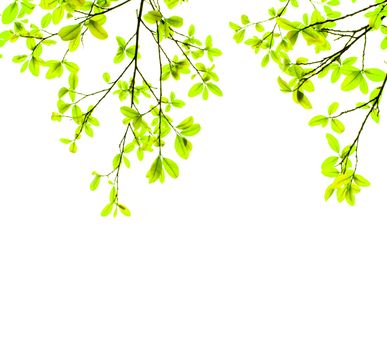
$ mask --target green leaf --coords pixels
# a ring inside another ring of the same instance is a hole
[[[207,83],[207,86],[210,91],[214,94],[221,97],[222,95],[223,97],[223,93],[221,89],[216,85],[212,83]]]
[[[321,166],[322,169],[333,168],[337,165],[339,159],[340,158],[336,156],[332,156],[325,159]]]
[[[51,13],[47,13],[47,14],[43,16],[40,22],[40,24],[42,27],[43,28],[47,28],[50,24],[51,23],[52,17]]]
[[[369,80],[376,82],[380,82],[384,80],[386,75],[386,71],[385,73],[383,70],[375,68],[368,68],[370,69],[365,69],[364,73]]]
[[[114,203],[110,203],[104,207],[101,212],[101,216],[105,217],[109,215],[111,213],[114,206]]]
[[[58,4],[58,0],[41,0],[39,5],[42,9],[47,10],[51,10],[55,8]]]
[[[243,40],[245,35],[245,31],[244,29],[242,30],[236,31],[233,37],[236,42],[237,43],[241,43]]]
[[[39,76],[40,70],[40,64],[38,60],[34,57],[32,57],[30,61],[28,66],[31,73],[35,76]]]
[[[112,164],[113,169],[117,169],[120,165],[121,161],[121,154],[117,154],[113,159]]]
[[[340,173],[339,172],[336,168],[324,168],[323,170],[322,168],[322,173],[324,176],[336,178]]]
[[[262,58],[261,66],[264,67],[266,67],[270,60],[270,56],[271,55],[267,54]]]
[[[249,17],[246,15],[242,15],[241,17],[241,21],[243,25],[246,25],[250,23]]]
[[[367,179],[362,176],[358,174],[355,174],[354,179],[355,183],[359,186],[363,187],[367,187],[371,185],[371,184]]]
[[[101,176],[99,175],[95,175],[95,176],[90,184],[90,190],[93,191],[97,189],[100,183]]]
[[[353,175],[350,171],[349,173],[341,174],[338,176],[336,178],[332,184],[333,187],[338,188],[342,187],[343,185],[348,184],[351,180]]]
[[[184,159],[188,159],[190,153],[192,149],[192,144],[185,138],[179,135],[176,135],[175,142],[175,149],[177,153],[180,157]]]
[[[323,127],[327,126],[330,119],[325,116],[321,115],[317,115],[311,119],[310,120],[308,124],[310,126],[316,126],[321,125]]]
[[[154,24],[159,21],[163,18],[162,14],[158,11],[150,11],[143,16],[143,17],[145,21],[151,24]]]
[[[130,168],[130,163],[129,159],[125,156],[121,157],[123,158],[124,163],[127,168]]]
[[[180,132],[181,135],[186,136],[193,136],[199,133],[201,129],[201,126],[198,124],[194,124],[188,128],[185,129]]]
[[[69,144],[73,141],[72,140],[64,138],[61,138],[60,141],[61,142],[65,144]]]
[[[175,7],[175,6],[179,4],[179,0],[164,0],[165,3],[169,9],[171,9]]]
[[[338,153],[340,152],[340,148],[339,141],[332,135],[328,133],[327,132],[326,136],[328,143],[332,150]]]
[[[287,82],[280,77],[278,77],[277,81],[279,85],[281,91],[284,92],[291,92],[292,90],[290,86],[289,86]]]
[[[295,101],[296,102],[306,109],[312,109],[312,106],[309,100],[304,93],[298,90],[293,92],[293,97]]]
[[[355,204],[355,194],[353,190],[351,185],[349,185],[346,192],[345,197],[346,200],[349,205],[354,206]]]
[[[79,71],[79,67],[76,63],[67,61],[63,61],[63,63],[67,70],[71,73],[77,73]]]
[[[159,179],[163,169],[162,165],[162,160],[160,156],[158,156],[152,164],[151,167],[146,176],[148,178],[149,182],[149,183],[153,183]]]
[[[71,73],[69,76],[68,80],[69,82],[69,87],[71,90],[75,90],[78,85],[78,75],[75,73]]]
[[[61,62],[59,61],[53,61],[50,65],[48,70],[46,74],[46,78],[48,79],[52,79],[58,77],[60,77],[63,73],[63,67]]]
[[[122,214],[129,217],[130,215],[131,217],[131,213],[129,209],[124,205],[119,203],[118,205],[117,205],[119,209]]]
[[[167,18],[166,21],[170,26],[174,27],[179,28],[183,26],[183,18],[182,18],[178,16],[174,16]]]
[[[29,56],[25,55],[17,55],[13,57],[12,61],[15,63],[19,63],[24,62],[27,58]]]
[[[75,142],[73,142],[70,144],[69,151],[72,153],[76,153],[77,151],[77,146]]]
[[[331,186],[328,186],[325,192],[324,197],[325,201],[327,201],[333,194],[335,190],[335,188]]]
[[[107,39],[108,38],[108,34],[101,24],[96,21],[92,20],[89,20],[86,24],[86,26],[90,31],[92,35],[98,39],[103,40]]]
[[[121,107],[120,110],[123,115],[131,119],[136,119],[140,115],[139,112],[134,109],[130,107],[124,106],[125,107]]]
[[[178,166],[175,162],[170,159],[163,157],[162,160],[164,168],[169,175],[173,178],[177,178],[179,175],[179,170]]]
[[[347,75],[345,79],[343,81],[341,85],[341,89],[344,91],[350,91],[358,87],[360,83],[362,77],[360,69],[355,71]]]
[[[299,24],[297,23],[290,22],[290,21],[280,17],[277,17],[276,20],[277,23],[280,28],[286,30],[290,31],[293,30],[298,30],[299,28]]]
[[[60,30],[58,33],[58,34],[64,42],[65,41],[70,41],[75,39],[80,35],[82,26],[79,24],[75,24],[77,25],[69,25],[62,28]]]
[[[177,129],[183,129],[181,130],[187,129],[192,126],[194,122],[194,118],[191,116],[185,119],[175,127],[179,128]]]
[[[332,130],[340,134],[344,132],[345,131],[345,127],[343,123],[338,119],[337,118],[333,118],[332,120],[331,118],[331,126]]]
[[[15,1],[7,6],[3,12],[2,17],[2,23],[5,24],[9,24],[13,22],[16,18],[19,12],[19,10],[18,3]]]
[[[204,88],[204,84],[202,83],[195,83],[190,89],[188,93],[189,98],[190,97],[194,97],[202,93],[202,92]]]
[[[339,103],[337,102],[333,102],[328,108],[328,113],[329,115],[333,115],[337,110],[339,106]]]
[[[103,80],[107,83],[111,82],[110,81],[110,74],[106,72],[104,73],[103,74]]]

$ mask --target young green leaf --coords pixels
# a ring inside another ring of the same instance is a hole
[[[77,25],[69,25],[62,28],[58,33],[58,34],[64,42],[65,41],[70,41],[75,39],[80,35],[82,27],[80,24],[75,24]]]
[[[173,178],[177,178],[179,175],[179,170],[178,166],[175,162],[170,159],[163,157],[162,160],[164,168],[169,175]]]
[[[327,132],[326,136],[328,143],[331,148],[334,152],[338,153],[340,152],[340,148],[339,141],[332,135],[328,133]]]

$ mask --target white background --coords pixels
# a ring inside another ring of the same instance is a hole
[[[57,139],[69,136],[61,124],[50,121],[51,111],[55,109],[57,88],[64,83],[19,75],[17,66],[3,59],[0,66],[1,119],[0,136],[1,157],[0,188],[0,350],[51,349],[91,350],[216,349],[309,350],[386,349],[387,303],[386,265],[387,261],[386,184],[386,126],[384,113],[380,125],[368,124],[361,146],[359,171],[372,181],[372,186],[361,193],[354,208],[323,200],[323,193],[329,181],[320,174],[320,162],[331,154],[322,130],[306,126],[310,117],[324,111],[306,112],[292,102],[290,97],[279,92],[275,81],[278,73],[275,66],[262,71],[259,58],[246,47],[234,45],[227,21],[236,20],[243,11],[256,18],[266,17],[265,8],[259,1],[229,2],[192,0],[182,11],[197,25],[200,34],[211,33],[224,54],[217,66],[225,98],[212,98],[206,103],[191,101],[184,113],[195,115],[204,130],[193,139],[194,149],[188,161],[179,160],[173,153],[169,156],[179,162],[181,175],[177,181],[168,180],[164,185],[148,185],[145,176],[148,164],[135,163],[121,180],[126,202],[132,211],[132,218],[101,218],[98,213],[106,203],[107,185],[93,194],[88,188],[92,171],[107,169],[116,150],[117,138],[108,132],[113,119],[120,121],[117,99],[102,108],[99,117],[102,124],[93,140],[83,140],[76,155],[71,154]],[[97,56],[82,50],[82,59],[89,63],[83,76],[92,86],[94,78],[101,83],[99,65],[111,62],[112,50],[90,39],[97,49]],[[326,89],[315,93],[314,104],[325,106],[334,99],[334,90]]]

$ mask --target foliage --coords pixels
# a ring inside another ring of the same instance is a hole
[[[146,174],[149,183],[164,182],[166,175],[174,179],[179,176],[179,166],[166,151],[166,146],[171,140],[177,156],[188,159],[193,148],[191,139],[201,128],[192,115],[175,122],[172,117],[173,111],[184,107],[186,103],[181,96],[181,89],[169,89],[166,80],[180,81],[184,76],[191,75],[192,83],[185,93],[192,98],[199,96],[206,101],[210,95],[223,96],[213,62],[222,52],[214,46],[211,34],[204,39],[197,38],[194,24],[187,26],[184,19],[172,11],[186,0],[148,0],[39,0],[13,0],[4,6],[1,17],[3,28],[0,32],[0,47],[17,42],[23,42],[23,50],[12,59],[23,72],[38,76],[44,74],[47,79],[66,78],[66,84],[58,92],[57,110],[52,113],[51,120],[58,122],[67,120],[74,124],[73,136],[60,139],[75,154],[82,136],[93,137],[95,128],[99,126],[98,109],[111,94],[119,100],[123,129],[117,152],[112,157],[111,169],[106,172],[93,172],[90,190],[96,190],[103,179],[110,185],[109,200],[101,212],[102,216],[121,214],[131,216],[128,207],[121,203],[119,188],[123,167],[130,168],[133,156],[142,161],[147,153],[157,153]],[[342,91],[362,94],[361,100],[346,107],[344,101],[329,101],[326,107],[327,112],[313,116],[308,125],[332,129],[326,135],[327,144],[333,153],[322,162],[322,174],[332,179],[325,193],[326,201],[336,192],[338,201],[355,205],[355,195],[371,183],[358,173],[359,145],[365,127],[371,119],[378,124],[380,117],[380,106],[387,79],[383,61],[378,67],[369,61],[370,42],[378,41],[379,50],[387,49],[387,26],[383,23],[387,13],[387,0],[368,3],[352,0],[351,12],[343,13],[340,0],[279,0],[279,8],[270,8],[266,19],[253,21],[245,14],[241,16],[239,23],[230,22],[234,41],[248,45],[256,54],[264,52],[261,63],[264,68],[271,62],[277,65],[283,74],[277,79],[280,90],[291,95],[295,103],[308,110],[312,109],[311,93],[315,90],[316,80],[324,78],[335,84],[339,84]],[[113,76],[107,71],[100,73],[104,86],[88,93],[78,91],[80,66],[75,61],[77,51],[91,36],[101,41],[110,39],[105,23],[114,14],[130,7],[135,18],[132,34],[115,36],[116,51],[112,56],[113,63],[120,67],[120,73]],[[150,56],[157,73],[152,77],[144,68],[141,45],[154,45],[154,55]],[[350,142],[341,147],[341,137],[348,132],[347,124],[356,122],[348,119],[351,114],[361,117],[357,131]],[[57,47],[54,57],[50,57],[50,46]]]
[[[313,109],[309,96],[315,89],[315,81],[319,78],[329,78],[331,83],[339,83],[342,91],[350,92],[355,96],[357,89],[364,97],[358,102],[353,104],[348,108],[340,108],[341,103],[337,101],[330,101],[327,106],[327,113],[316,115],[310,119],[309,126],[329,127],[334,134],[342,135],[345,131],[347,123],[356,123],[348,117],[353,114],[362,115],[358,130],[349,144],[341,148],[339,141],[332,133],[325,134],[328,144],[333,154],[322,162],[322,174],[333,179],[324,194],[327,201],[336,191],[338,202],[345,201],[351,205],[355,205],[355,196],[362,187],[370,186],[370,182],[357,173],[359,144],[364,129],[369,120],[379,123],[380,116],[380,104],[383,92],[386,86],[387,78],[385,66],[375,67],[368,63],[373,52],[387,48],[387,26],[383,23],[387,13],[387,1],[379,0],[366,4],[361,0],[361,8],[351,4],[352,12],[341,13],[341,2],[337,0],[308,1],[290,0],[278,0],[283,4],[278,8],[270,8],[266,19],[252,22],[247,15],[242,15],[239,23],[230,22],[230,26],[234,33],[234,40],[238,43],[245,42],[256,54],[263,52],[261,66],[266,67],[270,61],[277,65],[283,73],[278,79],[278,84],[281,91],[291,95],[295,103],[306,109]],[[370,48],[368,43],[376,40],[379,47]]]
[[[67,84],[58,91],[57,110],[52,113],[52,120],[60,122],[65,118],[73,123],[75,129],[72,137],[59,139],[68,146],[70,152],[76,153],[81,136],[93,137],[95,129],[100,123],[96,115],[99,106],[113,93],[122,104],[120,108],[123,126],[123,133],[116,153],[112,158],[112,169],[106,173],[94,172],[90,187],[93,191],[97,189],[102,179],[106,179],[111,188],[108,202],[101,212],[102,216],[122,214],[130,217],[130,212],[126,205],[122,204],[119,195],[120,176],[123,167],[130,167],[133,154],[141,161],[146,154],[156,150],[157,155],[147,174],[149,182],[164,182],[166,174],[173,178],[178,178],[179,168],[175,161],[165,156],[164,147],[170,139],[174,140],[176,154],[184,159],[188,158],[192,149],[190,138],[200,132],[200,126],[191,115],[176,124],[169,113],[184,107],[185,103],[176,91],[168,91],[164,83],[169,79],[180,80],[182,76],[191,74],[193,83],[188,92],[189,97],[201,96],[206,101],[211,93],[222,97],[222,90],[217,86],[218,77],[214,70],[214,58],[221,55],[221,51],[213,46],[212,37],[208,35],[203,42],[195,36],[195,25],[185,26],[183,18],[169,13],[183,0],[165,0],[163,5],[157,0],[140,0],[136,2],[128,0],[41,0],[38,5],[32,0],[14,0],[2,11],[2,23],[8,28],[0,33],[0,48],[6,44],[23,41],[25,45],[23,51],[12,58],[14,62],[21,65],[21,72],[28,72],[37,77],[44,72],[46,79],[60,78],[67,75]],[[131,5],[136,6],[132,10],[136,15],[136,22],[131,36],[116,36],[117,50],[112,58],[113,62],[121,67],[121,73],[113,77],[107,72],[101,72],[105,87],[85,94],[78,90],[78,74],[80,67],[71,57],[90,35],[100,40],[108,40],[109,34],[103,26],[113,12],[120,11]],[[148,78],[141,65],[141,43],[145,46],[150,42],[155,46],[155,56],[151,57],[157,70],[156,76]],[[60,49],[56,50],[56,57],[46,56],[46,48],[55,44],[64,51],[59,55]]]

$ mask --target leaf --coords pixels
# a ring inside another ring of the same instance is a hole
[[[204,88],[204,84],[202,83],[195,83],[190,89],[188,93],[189,98],[190,97],[194,97],[202,93],[202,92]]]
[[[279,76],[277,80],[281,91],[284,92],[291,92],[292,90],[290,86],[289,86],[287,82],[280,77]]]
[[[105,217],[109,215],[112,211],[114,204],[115,203],[110,203],[104,207],[101,212],[101,216]]]
[[[86,24],[86,26],[90,31],[92,35],[98,39],[103,40],[104,40],[108,38],[108,34],[104,28],[98,22],[93,20],[89,20]]]
[[[361,78],[362,78],[361,71],[359,70],[357,70],[347,75],[345,79],[343,81],[341,85],[341,89],[344,91],[350,91],[354,89],[358,86],[359,86]]]
[[[69,25],[62,28],[60,30],[58,33],[58,34],[64,42],[65,41],[70,41],[75,39],[80,35],[81,31],[81,25],[79,24],[75,25]]]
[[[345,197],[346,200],[349,205],[354,206],[355,204],[355,194],[353,190],[351,185],[349,185],[346,192]]]
[[[46,74],[46,78],[48,79],[52,79],[58,77],[60,77],[63,73],[63,67],[60,61],[54,61],[50,66]]]
[[[158,11],[150,11],[143,16],[143,17],[145,21],[151,24],[154,24],[159,21],[163,18],[162,14]]]
[[[40,64],[38,60],[34,57],[32,57],[30,61],[28,66],[31,73],[35,76],[39,76],[40,70]]]
[[[127,168],[130,168],[130,163],[129,159],[125,156],[121,157],[123,158],[124,163]]]
[[[129,209],[124,205],[119,203],[118,205],[117,205],[119,209],[122,214],[129,217],[130,215],[131,217],[131,213]]]
[[[183,18],[182,18],[178,16],[174,16],[167,18],[166,21],[170,26],[174,27],[179,28],[183,26]]]
[[[120,165],[121,161],[121,154],[116,154],[114,158],[113,157],[112,165],[113,169],[117,169]]]
[[[324,197],[325,201],[326,201],[331,197],[335,190],[335,188],[331,186],[328,186],[325,192]]]
[[[149,182],[149,183],[153,183],[159,179],[163,169],[162,166],[162,160],[160,156],[158,156],[152,164],[151,167],[146,176],[148,178]]]
[[[297,103],[298,103],[303,107],[306,109],[312,109],[312,106],[309,100],[304,93],[298,90],[293,92],[293,97]]]
[[[115,186],[113,185],[110,192],[109,197],[110,203],[114,203],[117,197],[117,190]]]
[[[266,67],[269,62],[270,58],[270,55],[269,54],[265,54],[263,58],[261,64],[262,67]]]
[[[169,9],[171,9],[175,7],[175,6],[179,4],[179,0],[164,0],[165,3]]]
[[[333,187],[338,188],[342,187],[344,185],[349,183],[350,182],[353,175],[352,172],[348,172],[350,173],[341,174],[338,176],[336,178],[332,184]]]
[[[344,132],[345,131],[345,127],[343,123],[339,120],[336,118],[332,118],[331,121],[331,126],[332,130],[340,134]]]
[[[71,73],[69,76],[68,80],[69,84],[69,88],[72,90],[75,90],[78,85],[78,75],[75,73]]]
[[[194,122],[194,118],[191,116],[187,118],[177,125],[176,128],[184,130],[185,129],[187,129],[192,126]]]
[[[339,106],[339,103],[337,102],[333,102],[328,108],[328,114],[330,115],[334,114],[337,110]]]
[[[67,70],[71,73],[77,73],[79,71],[79,67],[76,63],[67,61],[63,61],[63,63]]]
[[[169,175],[173,178],[177,178],[179,175],[179,170],[178,166],[175,162],[170,159],[163,157],[162,160],[164,168]]]
[[[293,30],[298,30],[299,28],[299,24],[297,23],[290,22],[290,21],[280,17],[277,17],[276,20],[277,23],[280,28],[286,30],[290,31]]]
[[[321,125],[323,127],[327,126],[329,120],[330,119],[325,116],[321,115],[317,115],[311,119],[310,120],[308,124],[310,126],[316,126]]]
[[[107,83],[111,82],[110,81],[110,74],[106,72],[104,73],[103,74],[103,80]]]
[[[93,191],[97,189],[100,183],[101,176],[99,175],[95,175],[95,176],[90,184],[90,190]]]
[[[175,149],[177,153],[180,157],[184,159],[188,159],[190,153],[192,149],[192,144],[185,138],[179,135],[176,135],[175,142]]]
[[[73,142],[70,144],[69,151],[72,153],[76,153],[77,151],[77,146],[75,142]]]
[[[125,107],[121,107],[120,110],[123,115],[131,119],[136,119],[140,115],[139,112],[134,109],[130,107],[124,106]]]
[[[339,159],[340,158],[336,156],[332,156],[327,158],[323,161],[323,162],[321,166],[322,169],[326,169],[333,168],[337,165]]]
[[[223,97],[223,93],[221,89],[216,85],[212,83],[207,83],[207,86],[210,91],[214,94],[221,97],[222,95]]]
[[[13,57],[12,61],[15,63],[20,63],[25,61],[28,56],[26,55],[17,55]]]
[[[355,183],[359,186],[363,187],[367,187],[371,185],[371,184],[367,179],[362,176],[358,174],[355,174],[354,179]]]
[[[19,10],[18,3],[15,1],[7,6],[4,10],[2,16],[2,23],[5,24],[9,24],[13,22],[16,18],[19,12]]]
[[[375,68],[368,68],[370,69],[365,69],[364,73],[368,79],[375,82],[379,82],[384,80],[386,75],[386,71],[385,73],[383,70]]]
[[[332,135],[328,133],[327,132],[326,136],[328,143],[332,150],[338,153],[340,152],[340,148],[339,141]]]
[[[193,125],[186,129],[182,130],[180,134],[184,136],[193,136],[199,133],[201,129],[201,126],[198,124],[193,124]]]
[[[244,29],[242,30],[236,31],[233,37],[233,38],[236,42],[237,43],[241,43],[243,40],[245,35],[245,31]]]
[[[336,178],[340,173],[339,172],[336,168],[323,168],[322,171],[322,173],[324,176]]]
[[[61,142],[65,144],[69,144],[73,141],[72,140],[64,138],[61,138],[60,141]]]
[[[42,9],[47,10],[51,10],[55,8],[57,6],[58,2],[57,0],[41,0],[39,5]]]

